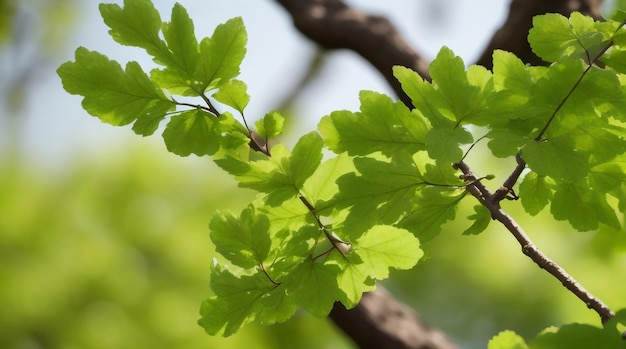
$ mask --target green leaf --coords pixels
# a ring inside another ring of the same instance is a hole
[[[487,349],[529,349],[529,347],[521,336],[512,331],[507,330],[501,332],[495,336],[489,341]]]
[[[461,58],[454,55],[453,51],[444,46],[430,65],[429,69],[433,82],[441,97],[435,102],[439,102],[437,108],[439,113],[458,124],[469,116],[474,113],[478,105],[478,98],[480,90],[478,87],[470,85],[465,70],[465,66]]]
[[[609,192],[617,188],[626,182],[626,155],[622,155],[611,161],[600,164],[592,168],[590,174],[590,183],[593,188],[601,192]]]
[[[196,79],[205,83],[203,87],[203,91],[219,87],[224,83],[238,76],[240,72],[240,66],[246,52],[247,34],[241,17],[236,17],[217,27],[214,32],[211,38],[205,38],[200,43],[200,61],[195,73]]]
[[[375,152],[380,152],[391,157],[398,153],[413,153],[424,149],[424,138],[427,128],[427,122],[417,114],[413,113],[400,102],[394,102],[387,96],[377,93],[363,90],[360,95],[361,111],[356,113],[345,111],[334,112],[322,119],[318,128],[324,139],[327,146],[336,153],[346,152],[350,155],[368,155]]]
[[[266,198],[268,204],[275,206],[279,205],[286,200],[297,196],[304,183],[315,171],[321,162],[323,142],[315,131],[301,137],[294,147],[291,155],[284,145],[280,144],[272,148],[272,157],[267,160],[260,160],[247,162],[228,156],[224,158],[215,160],[217,164],[228,172],[235,176],[240,186],[253,189],[268,194]]]
[[[299,139],[299,140],[294,147],[290,159],[287,174],[293,182],[294,186],[299,190],[301,189],[304,183],[315,171],[320,164],[323,154],[322,155],[323,141],[317,132],[310,132]]]
[[[505,158],[516,155],[519,151],[529,140],[527,136],[520,135],[518,130],[512,127],[513,122],[505,128],[497,128],[489,132],[487,136],[489,139],[488,146],[494,156],[501,158]]]
[[[92,115],[96,116],[104,122],[117,126],[136,122],[134,130],[137,134],[146,135],[152,134],[156,129],[159,123],[165,116],[167,112],[175,109],[175,104],[166,98],[164,94],[150,81],[137,62],[128,62],[125,72],[118,63],[97,52],[80,47],[76,50],[75,57],[76,61],[63,63],[57,71],[62,80],[65,90],[72,94],[84,96],[82,103],[84,109]]]
[[[115,41],[123,45],[140,47],[145,49],[149,54],[153,56],[156,62],[165,65],[172,64],[173,60],[173,56],[168,49],[164,41],[158,36],[162,25],[161,19],[159,14],[150,0],[125,0],[123,8],[116,4],[100,4],[99,9],[104,22],[110,27],[109,33]]]
[[[337,278],[341,271],[340,267],[333,263],[322,263],[308,260],[295,268],[288,279],[284,281],[285,288],[287,288],[293,296],[297,304],[315,316],[323,317],[329,314],[335,301],[345,298],[345,295],[338,285]]]
[[[606,198],[606,194],[595,191],[587,185],[580,183],[576,184],[572,183],[558,183],[555,188],[555,192],[553,198],[551,208],[551,212],[554,218],[558,220],[567,220],[573,227],[579,231],[587,231],[597,229],[600,222],[619,230],[620,226],[614,208],[609,205]]]
[[[463,152],[459,145],[464,144],[470,144],[473,140],[472,134],[462,127],[451,128],[445,127],[438,127],[430,130],[426,137],[426,145],[429,156],[434,159],[449,164],[455,163],[461,160],[463,156]]]
[[[533,87],[533,80],[531,75],[524,62],[512,53],[500,50],[494,50],[493,55],[493,74],[494,83],[497,89],[505,89],[511,91],[517,95],[519,99],[523,101],[527,100]]]
[[[338,191],[337,179],[346,173],[353,172],[355,169],[351,158],[345,153],[334,158],[324,161],[306,181],[303,186],[303,194],[318,210],[320,202],[330,200]]]
[[[237,110],[242,115],[245,108],[249,102],[250,97],[247,93],[247,87],[245,83],[239,80],[233,79],[221,85],[219,89],[213,96],[216,100]]]
[[[162,27],[163,35],[167,43],[167,49],[170,51],[162,54],[168,59],[155,57],[155,61],[167,66],[162,70],[153,70],[151,73],[153,80],[172,94],[176,94],[188,96],[198,96],[202,94],[203,90],[203,83],[195,78],[194,74],[200,58],[199,46],[195,37],[194,26],[185,9],[180,4],[176,4],[172,10],[171,23],[163,23]]]
[[[405,270],[414,267],[423,255],[423,251],[420,249],[419,240],[407,230],[385,225],[376,225],[370,229],[357,239],[352,247],[351,254],[356,254],[363,263],[362,267],[370,277],[380,280],[388,278],[389,274],[389,268],[401,269]]]
[[[522,205],[526,212],[534,216],[535,215],[542,211],[552,198],[554,182],[547,177],[538,175],[536,172],[531,172],[525,175],[519,187],[519,195]]]
[[[262,136],[266,140],[271,139],[281,134],[283,128],[284,122],[284,118],[281,114],[276,111],[271,111],[266,114],[262,119],[258,120],[255,124],[258,134]]]
[[[204,301],[200,310],[201,317],[197,323],[210,335],[221,335],[225,337],[232,335],[244,325],[253,321],[261,323],[272,323],[288,320],[295,312],[296,306],[287,295],[281,284],[277,286],[270,282],[264,274],[258,271],[253,275],[238,276],[214,262],[211,275],[211,287],[216,295]]]
[[[339,187],[339,193],[336,198],[336,207],[351,207],[350,212],[346,220],[345,224],[350,227],[350,234],[358,234],[356,236],[376,223],[381,224],[392,224],[411,207],[418,186],[425,185],[424,181],[418,169],[410,159],[402,158],[390,163],[369,158],[355,158],[354,164],[360,175],[349,173],[336,180]]]
[[[229,212],[217,212],[211,220],[209,227],[211,231],[211,239],[215,246],[217,252],[223,256],[235,265],[245,268],[251,268],[264,262],[269,254],[271,242],[269,234],[269,219],[264,215],[256,213],[254,206],[249,206],[241,213],[240,217],[236,217]]]
[[[488,226],[492,219],[490,211],[482,205],[474,205],[474,213],[467,218],[473,221],[471,226],[463,232],[463,235],[477,235],[486,230]]]
[[[574,34],[571,29],[569,21],[563,15],[554,13],[549,13],[533,17],[533,26],[530,31],[528,36],[528,40],[534,53],[545,61],[549,62],[553,62],[557,60],[562,56],[566,55],[570,55],[579,47]]]
[[[622,338],[622,334],[614,328],[609,327],[604,329],[589,325],[576,323],[562,326],[559,328],[553,328],[543,332],[534,339],[530,344],[530,349],[577,349],[600,348],[622,349],[626,348],[626,341]]]
[[[182,156],[187,156],[193,153],[198,156],[207,155],[212,155],[219,149],[220,145],[219,139],[223,130],[220,122],[215,116],[200,109],[193,110],[180,113],[172,117],[163,133],[163,137],[168,150],[173,153]]]
[[[276,206],[288,199],[296,196],[298,192],[292,181],[285,172],[285,168],[289,168],[289,152],[284,145],[280,144],[272,148],[272,157],[267,160],[259,160],[247,162],[230,156],[220,159],[214,160],[217,164],[229,173],[233,175],[238,182],[240,187],[249,188],[265,193],[269,194],[267,198],[272,204],[272,206]]]
[[[465,190],[437,187],[431,187],[421,190],[414,204],[415,208],[399,222],[398,227],[406,229],[410,231],[418,237],[422,244],[431,240],[440,233],[444,223],[455,218],[458,205],[466,194]]]
[[[565,135],[563,136],[544,141],[529,141],[522,150],[522,156],[530,168],[535,171],[540,175],[546,175],[557,179],[561,179],[573,182],[578,181],[585,177],[589,172],[590,168],[589,161],[589,154],[576,150],[575,141],[571,136]]]

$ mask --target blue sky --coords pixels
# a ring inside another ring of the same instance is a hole
[[[23,114],[26,120],[21,146],[29,158],[43,165],[61,166],[78,154],[85,156],[103,151],[117,151],[128,142],[142,143],[151,142],[162,145],[161,137],[156,135],[145,139],[133,134],[128,127],[122,128],[106,125],[85,113],[80,106],[80,97],[66,94],[54,70],[63,62],[72,59],[75,47],[84,46],[122,62],[137,60],[148,70],[155,65],[140,49],[117,45],[108,35],[97,8],[98,1],[84,1],[80,3],[78,21],[64,48],[51,64],[42,71],[29,94]],[[315,47],[293,28],[290,19],[281,7],[269,0],[213,0],[209,1],[179,0],[195,22],[197,36],[202,37],[210,35],[216,25],[236,16],[242,16],[249,35],[248,52],[243,64],[240,79],[248,83],[248,91],[252,98],[247,110],[247,116],[252,119],[265,115],[298,80],[303,65]],[[392,3],[375,0],[354,0],[347,3],[363,10],[384,15],[393,21],[410,44],[426,57],[433,58],[443,44],[450,47],[468,63],[473,62],[480,54],[493,33],[503,21],[509,3],[501,0],[491,0],[476,2],[464,0],[397,0]],[[298,107],[306,123],[300,126],[308,130],[314,129],[319,119],[333,110],[343,109],[358,110],[358,92],[364,89],[391,93],[384,80],[360,58],[348,51],[337,51],[332,53],[319,81],[308,88],[306,96],[298,100]],[[162,19],[167,20],[174,1],[156,0],[155,4],[161,13]]]

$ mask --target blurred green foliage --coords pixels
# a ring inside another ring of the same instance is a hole
[[[142,147],[123,152],[115,149],[97,156],[77,157],[74,165],[62,171],[52,171],[9,159],[0,162],[0,340],[3,349],[42,348],[173,348],[350,348],[350,343],[327,321],[300,312],[293,320],[274,326],[248,326],[235,336],[226,339],[210,337],[196,324],[200,302],[209,296],[209,268],[214,252],[208,237],[208,222],[214,210],[230,208],[237,212],[252,199],[251,192],[233,187],[235,182],[204,159],[168,156],[162,148]],[[431,243],[429,259],[410,271],[395,271],[386,285],[394,294],[414,307],[429,324],[440,328],[466,348],[484,348],[488,339],[503,329],[512,329],[528,339],[547,326],[577,321],[600,325],[597,316],[521,253],[514,239],[496,225],[480,236],[461,236],[468,222],[461,220],[446,226],[445,233]],[[597,233],[575,233],[567,225],[553,222],[547,214],[536,218],[525,218],[516,201],[506,206],[546,252],[614,309],[626,306],[626,286],[622,281],[626,268],[626,233],[603,228]],[[471,204],[460,213],[472,214]]]
[[[208,235],[208,221],[215,208],[242,208],[251,198],[249,192],[233,192],[233,181],[218,172],[205,160],[155,156],[155,149],[142,149],[127,152],[122,156],[106,156],[77,159],[76,164],[62,173],[56,173],[5,159],[0,166],[0,345],[3,349],[34,348],[243,348],[293,348],[296,341],[298,348],[323,348],[331,342],[334,349],[342,341],[327,320],[314,318],[303,313],[288,323],[273,327],[251,327],[231,339],[209,337],[196,323],[201,301],[210,295],[208,275],[213,252]]]

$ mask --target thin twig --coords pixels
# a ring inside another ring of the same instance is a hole
[[[498,202],[506,198],[508,194],[512,192],[513,188],[520,176],[523,171],[526,167],[526,163],[521,156],[519,152],[516,155],[516,159],[517,165],[513,171],[505,181],[502,186],[502,187],[496,190],[493,196],[493,201]]]
[[[494,195],[490,194],[488,190],[476,178],[467,165],[461,162],[454,165],[462,171],[466,179],[471,181],[467,186],[467,190],[475,197],[490,211],[492,218],[498,221],[508,229],[522,247],[522,252],[543,269],[552,275],[576,296],[586,304],[588,308],[592,309],[598,313],[603,324],[615,315],[613,311],[601,301],[583,287],[570,275],[561,267],[541,252],[519,225],[500,207],[499,201],[494,199]],[[520,164],[524,161],[519,158],[516,170],[524,167]],[[513,175],[511,181],[515,181],[517,177]]]

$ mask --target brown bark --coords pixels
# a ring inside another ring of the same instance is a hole
[[[295,26],[302,34],[326,49],[351,49],[373,65],[384,77],[403,103],[412,108],[410,99],[405,95],[391,70],[394,65],[400,65],[413,69],[425,79],[430,80],[427,62],[403,40],[391,22],[382,17],[363,13],[349,7],[340,0],[276,0],[292,17]],[[442,332],[427,328],[417,317],[411,308],[399,302],[390,294],[380,287],[374,291],[364,294],[362,300],[354,309],[346,310],[340,303],[336,303],[329,316],[360,348],[425,349],[450,349],[458,347],[449,341]],[[502,49],[515,53],[525,62],[532,64],[544,64],[532,52],[527,42],[527,35],[532,23],[532,17],[538,14],[556,12],[567,15],[573,11],[578,11],[599,19],[601,0],[512,0],[507,19],[501,28],[495,33],[486,49],[477,63],[492,68],[491,56],[494,49]]]
[[[494,35],[476,64],[482,65],[489,69],[492,69],[492,53],[496,48],[515,53],[523,62],[533,65],[543,65],[545,63],[533,53],[527,40],[528,33],[532,25],[532,18],[537,15],[547,13],[560,13],[567,16],[573,11],[577,11],[601,20],[600,7],[602,0],[560,0],[556,1],[534,0],[512,0],[509,9],[509,13],[505,22],[502,26]]]
[[[352,310],[346,310],[341,303],[336,303],[330,314],[330,318],[340,328],[362,349],[377,349],[381,348],[392,349],[451,349],[458,348],[455,344],[448,340],[441,331],[427,327],[418,319],[412,309],[394,299],[392,295],[379,285],[375,291],[364,294],[360,304]]]
[[[283,6],[292,17],[295,27],[307,37],[321,46],[328,49],[336,49],[343,48],[352,50],[361,56],[374,66],[382,75],[405,104],[410,105],[410,100],[402,90],[399,84],[392,74],[392,66],[397,65],[408,67],[416,71],[422,76],[429,79],[428,62],[405,42],[391,22],[383,17],[365,14],[349,7],[340,0],[275,0]]]

